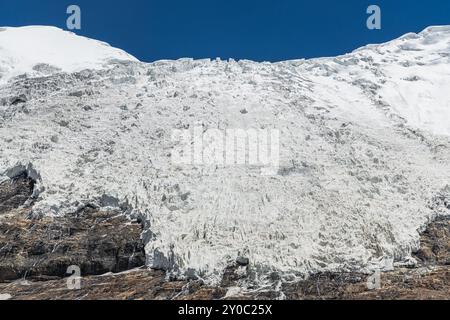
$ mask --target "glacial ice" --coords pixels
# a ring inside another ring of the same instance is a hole
[[[412,252],[418,248],[419,232],[436,214],[448,214],[448,208],[436,209],[435,196],[448,189],[450,174],[450,92],[450,27],[435,27],[379,45],[372,45],[338,57],[268,63],[247,61],[195,60],[189,59],[143,63],[120,51],[87,39],[81,40],[56,28],[30,27],[0,31],[0,69],[4,81],[0,86],[0,176],[19,168],[32,168],[38,177],[34,214],[57,215],[72,214],[87,204],[114,208],[146,220],[147,230],[144,234],[149,266],[170,269],[181,274],[193,271],[210,282],[220,281],[222,270],[238,257],[248,258],[256,280],[275,271],[287,278],[327,270],[373,270],[391,258],[396,264],[410,261]],[[253,167],[234,167],[176,166],[170,160],[176,146],[170,136],[174,129],[197,127],[209,128],[280,129],[280,168],[277,175],[265,176]],[[34,59],[22,50],[33,32],[39,32],[43,42]],[[94,46],[87,56],[73,57],[55,47],[60,42],[72,47]],[[21,95],[27,99],[13,100]]]

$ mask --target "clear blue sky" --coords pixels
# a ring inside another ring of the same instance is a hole
[[[76,33],[108,42],[112,45],[123,49],[144,61],[190,57],[199,58],[214,57],[269,61],[337,55],[345,53],[365,44],[383,42],[397,37],[407,32],[417,32],[430,25],[450,24],[450,0],[407,1],[403,0],[248,0],[129,0],[124,1],[98,0],[0,0],[0,26],[51,25],[66,28],[66,7],[71,4],[80,5],[82,12],[82,29]],[[382,10],[382,30],[367,30],[366,25],[366,9],[371,4],[378,4]]]

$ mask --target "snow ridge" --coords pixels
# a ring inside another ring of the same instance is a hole
[[[105,66],[112,59],[131,61],[137,61],[137,59],[121,50],[111,47],[106,43],[75,35],[74,33],[64,31],[55,27],[41,26],[28,26],[15,28],[9,27],[0,28],[0,83],[19,75],[25,74],[41,76],[59,71],[68,72],[76,72],[85,69],[99,69]]]

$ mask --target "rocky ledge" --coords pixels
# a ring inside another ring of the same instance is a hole
[[[225,272],[222,286],[208,287],[201,281],[169,281],[164,272],[143,267],[145,260],[144,245],[141,239],[142,225],[137,221],[132,221],[118,213],[101,211],[93,207],[88,207],[70,216],[60,217],[33,217],[30,212],[34,182],[24,174],[0,184],[0,299],[228,299],[275,299],[279,298],[294,299],[450,299],[450,218],[440,218],[430,224],[422,234],[420,250],[414,254],[419,263],[415,267],[398,269],[380,274],[379,287],[368,289],[368,275],[353,273],[326,273],[313,275],[307,280],[282,285],[281,291],[265,290],[242,294],[234,293],[230,288],[236,287],[240,277],[234,272],[234,268],[250,268],[238,263]],[[79,266],[82,276],[79,288],[68,287],[68,268],[73,265]]]
[[[9,181],[0,184],[0,282],[11,281],[19,279],[36,280],[49,280],[65,277],[69,267],[73,265],[78,266],[82,275],[99,275],[108,272],[120,272],[144,265],[145,261],[144,245],[141,240],[142,226],[138,222],[129,220],[123,215],[117,213],[100,211],[92,207],[87,207],[73,215],[61,217],[33,217],[26,205],[30,203],[33,182],[23,174]]]

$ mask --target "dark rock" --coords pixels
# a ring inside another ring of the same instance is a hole
[[[45,217],[33,220],[28,219],[26,214],[18,212],[12,215],[0,217],[0,282],[16,280],[24,277],[31,279],[46,277],[64,277],[69,266],[75,265],[80,267],[82,275],[97,275],[109,272],[119,272],[143,266],[145,262],[144,244],[141,239],[142,226],[138,223],[130,221],[123,215],[111,212],[101,212],[91,208],[86,208],[75,216],[53,217]]]
[[[104,299],[127,300],[157,299],[170,300],[201,300],[224,299],[228,289],[222,287],[208,287],[200,281],[167,281],[165,272],[141,269],[126,273],[97,276],[81,277],[81,290],[68,290],[66,279],[60,279],[49,277],[35,278],[40,282],[30,282],[26,285],[16,282],[0,284],[0,294],[10,294],[14,300],[24,299],[95,300]],[[409,300],[414,299],[424,300],[429,299],[450,299],[450,270],[441,268],[424,273],[418,273],[412,270],[401,269],[383,274],[380,289],[376,290],[367,290],[367,275],[356,276],[350,273],[329,273],[312,276],[307,280],[285,284],[281,289],[287,299],[315,300],[336,299],[377,300],[382,299],[396,300],[401,299]],[[225,299],[242,299],[263,300],[280,298],[279,292],[272,290],[264,291],[260,290],[235,297],[229,297]]]
[[[439,217],[426,228],[421,237],[421,245],[419,250],[415,254],[416,257],[422,265],[446,265],[448,261],[450,261],[450,217]]]
[[[190,192],[187,192],[180,195],[181,200],[186,201],[188,198],[190,194]]]
[[[22,173],[17,176],[0,184],[0,215],[23,206],[26,202],[31,196],[33,192],[35,181],[27,176],[26,173]]]
[[[39,282],[30,282],[24,285],[17,281],[9,284],[0,284],[0,294],[10,294],[13,299],[19,300],[24,299],[47,300],[51,299],[66,300],[101,300],[105,299],[124,300],[153,300],[157,299],[168,300],[205,300],[220,299],[224,297],[227,289],[210,287],[205,285],[200,281],[166,281],[166,273],[159,271],[142,269],[138,269],[128,273],[81,277],[80,290],[71,290],[67,288],[67,279],[56,279],[49,277],[44,277],[38,278]]]
[[[24,94],[20,94],[22,95],[16,96],[11,98],[10,103],[10,105],[16,105],[21,103],[25,103],[29,100],[27,98]]]
[[[247,271],[246,273],[238,272],[239,268],[239,265],[235,264],[229,264],[225,269],[222,275],[222,279],[221,284],[222,287],[231,287],[236,286],[237,282],[241,280],[245,280],[248,276]]]
[[[81,97],[85,94],[83,91],[79,90],[80,91],[75,91],[68,94],[69,96],[78,97],[80,98]]]
[[[241,256],[236,259],[236,263],[241,266],[247,266],[249,263],[249,259],[245,257],[244,257]]]
[[[277,281],[281,280],[281,277],[279,273],[277,272],[272,272],[271,274],[270,272],[269,278],[273,281]]]

